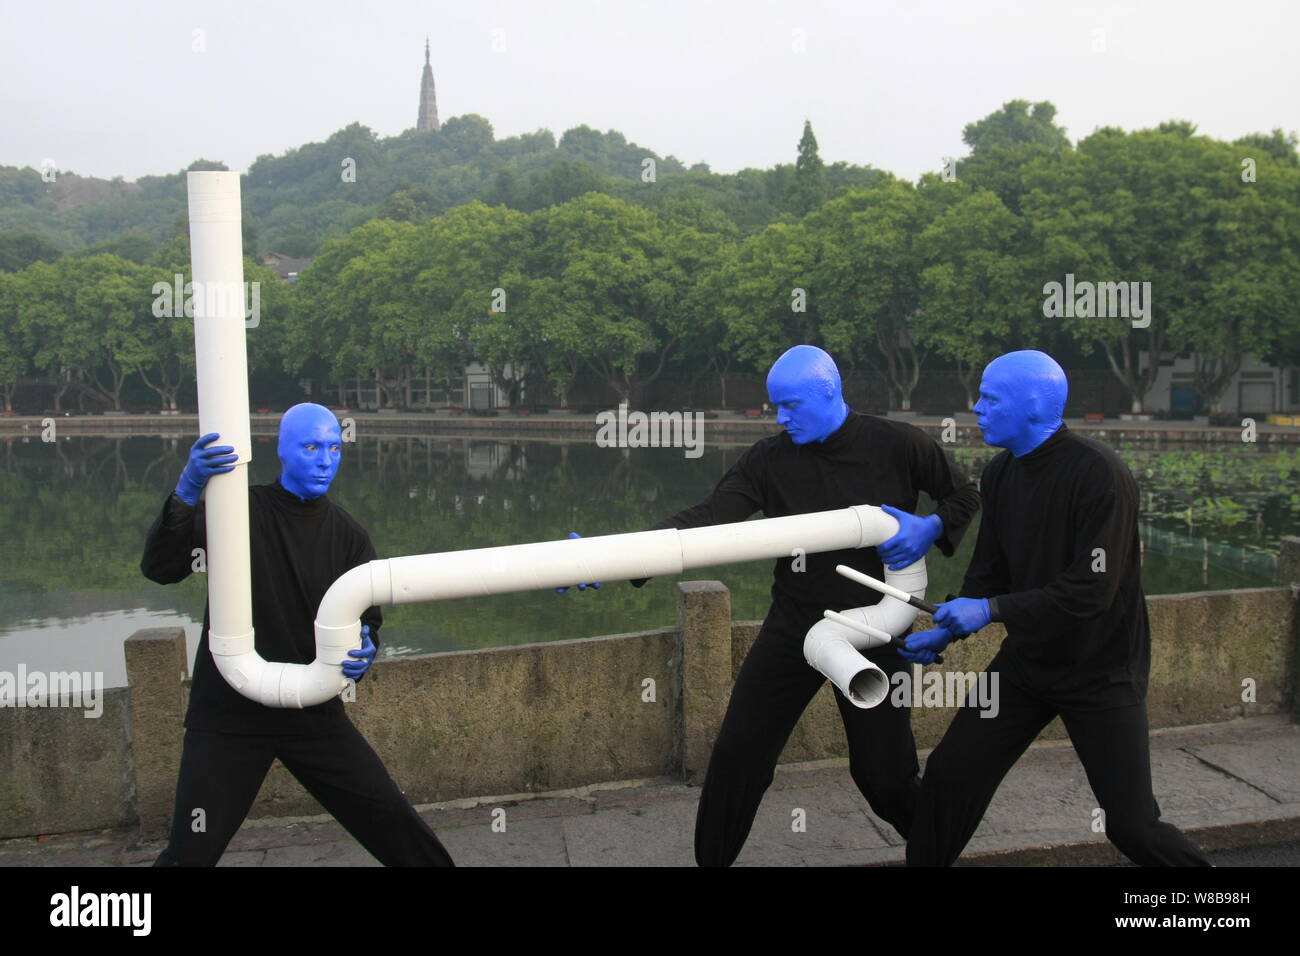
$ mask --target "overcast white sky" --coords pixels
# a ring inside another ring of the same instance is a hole
[[[871,164],[911,179],[964,152],[961,128],[1015,98],[1052,101],[1073,140],[1104,124],[1136,129],[1180,117],[1219,139],[1300,124],[1300,2],[1279,0],[1241,4],[1203,0],[1030,0],[936,0],[932,2],[725,0],[415,2],[407,0],[61,2],[57,0],[0,0],[0,164],[37,167],[48,157],[57,168],[102,177],[173,173],[201,156],[243,171],[256,157],[315,141],[356,120],[387,137],[415,125],[425,32],[430,35],[440,118],[475,112],[490,119],[499,138],[544,127],[559,135],[574,124],[617,129],[639,145],[723,172],[793,161],[804,117],[812,121],[824,160]],[[194,52],[196,30],[202,30],[204,52]]]

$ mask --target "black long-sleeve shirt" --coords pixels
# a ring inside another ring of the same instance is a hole
[[[974,483],[923,431],[910,424],[850,412],[843,425],[823,441],[796,445],[785,432],[763,438],[750,447],[721,479],[709,498],[658,523],[652,530],[671,527],[682,529],[743,521],[760,509],[769,518],[832,510],[863,504],[889,505],[914,514],[921,489],[934,499],[944,530],[934,544],[950,557],[981,502]],[[804,571],[796,570],[798,563],[788,556],[775,560],[772,594],[826,610],[877,604],[881,595],[835,573],[837,563],[881,579],[885,570],[875,547],[806,554]]]
[[[286,490],[277,482],[249,487],[249,516],[252,587],[252,617],[256,650],[265,660],[307,664],[315,658],[314,620],[324,593],[343,572],[377,557],[367,531],[344,510],[324,496],[305,501]],[[312,733],[326,730],[344,715],[340,698],[302,709],[264,707],[233,690],[217,669],[208,650],[209,610],[205,604],[202,638],[197,653],[185,726],[190,729],[240,733]],[[163,585],[188,578],[194,565],[193,548],[206,548],[205,503],[193,507],[172,494],[147,534],[141,569],[147,578]],[[361,617],[377,647],[382,617],[379,608],[371,606]]]
[[[992,598],[993,619],[1004,622],[1008,633],[1000,654],[1003,664],[1020,683],[1062,706],[1102,709],[1136,703],[1144,698],[1149,670],[1150,630],[1140,572],[1137,486],[1126,465],[1105,444],[1073,434],[1064,425],[1033,451],[1018,458],[1006,450],[989,462],[981,476],[984,513],[972,559],[963,583],[962,596]]]

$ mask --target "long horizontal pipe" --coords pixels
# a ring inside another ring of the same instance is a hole
[[[269,707],[307,707],[332,698],[346,686],[340,667],[350,649],[360,647],[360,614],[371,605],[400,604],[569,586],[575,581],[621,580],[679,574],[686,570],[731,563],[858,548],[879,544],[897,531],[897,522],[875,506],[861,505],[838,510],[682,530],[671,529],[373,560],[344,573],[328,590],[318,610],[315,625],[317,658],[308,665],[264,661],[254,650],[250,633],[244,640],[212,640],[212,652],[220,670],[238,691]]]

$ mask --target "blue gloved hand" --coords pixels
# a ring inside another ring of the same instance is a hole
[[[238,458],[232,446],[222,446],[204,447],[219,438],[219,433],[209,433],[199,438],[191,448],[187,464],[175,488],[175,494],[192,507],[197,505],[205,485],[213,475],[226,473],[234,470],[234,463]]]
[[[905,646],[898,648],[898,654],[906,660],[924,665],[934,663],[939,654],[944,650],[953,639],[952,635],[945,629],[941,627],[925,631],[914,632],[906,637]]]
[[[369,625],[363,625],[361,629],[362,645],[361,649],[353,649],[348,651],[348,655],[355,660],[343,661],[342,668],[344,676],[355,681],[359,680],[372,664],[377,651],[376,645],[371,641]]]
[[[939,606],[933,617],[935,623],[942,627],[955,637],[961,637],[976,631],[992,622],[988,599],[956,598]]]
[[[576,585],[580,591],[584,590],[589,587],[598,590],[601,586],[600,582],[594,582],[589,584],[581,584]],[[567,587],[557,587],[555,590],[557,594],[565,594],[569,588]],[[577,532],[571,532],[567,535],[569,539],[577,539],[581,537]]]
[[[881,510],[898,520],[899,530],[894,536],[877,546],[877,551],[885,565],[891,570],[900,570],[914,563],[922,557],[933,543],[943,532],[942,520],[936,515],[919,517],[888,505],[882,505]]]

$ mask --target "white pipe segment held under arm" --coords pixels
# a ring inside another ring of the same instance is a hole
[[[910,627],[918,612],[916,608],[892,596],[886,596],[877,604],[840,611],[838,615],[858,624],[857,628],[826,618],[811,627],[804,641],[804,655],[809,664],[829,679],[851,703],[862,709],[875,707],[885,700],[889,692],[889,677],[877,666],[862,656],[861,651],[884,645]],[[885,583],[917,598],[924,599],[927,582],[925,559],[921,559],[897,572],[885,567]],[[881,543],[894,533],[873,543]]]
[[[234,471],[211,478],[205,488],[210,618],[209,647],[220,674],[242,695],[270,707],[301,708],[326,702],[348,686],[340,668],[350,649],[360,648],[360,615],[371,605],[396,604],[570,586],[579,581],[624,580],[679,574],[688,569],[879,545],[898,532],[897,520],[872,505],[678,531],[673,529],[374,560],[345,573],[329,588],[318,610],[315,625],[316,659],[310,664],[267,662],[256,652],[252,619],[247,464],[251,457],[245,338],[239,173],[190,171],[188,178],[200,433],[217,432],[239,455]],[[860,706],[873,706],[863,674],[878,670],[854,650],[877,640],[825,619],[811,629],[805,643],[805,656]],[[893,636],[909,627],[917,611],[892,597],[877,605],[842,612]],[[923,597],[926,580],[923,560],[899,573],[885,571],[889,583]]]

